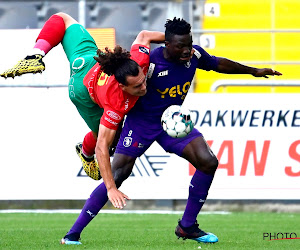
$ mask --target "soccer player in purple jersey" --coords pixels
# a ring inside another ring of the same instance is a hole
[[[150,55],[150,64],[147,83],[147,94],[139,99],[134,108],[128,114],[121,135],[112,164],[113,179],[107,188],[103,182],[95,189],[84,206],[82,211],[74,225],[63,239],[71,244],[78,242],[81,233],[85,226],[90,222],[109,199],[116,208],[123,208],[126,204],[126,195],[121,199],[113,199],[107,195],[115,188],[120,186],[130,175],[136,159],[146,151],[154,141],[158,142],[167,152],[174,153],[187,160],[197,169],[192,179],[189,188],[189,195],[184,213],[175,230],[175,234],[180,238],[194,240],[198,242],[211,243],[217,242],[218,238],[213,234],[207,233],[200,229],[197,220],[197,216],[205,202],[218,165],[218,160],[206,142],[202,134],[196,128],[184,138],[172,138],[163,130],[160,121],[163,112],[169,105],[182,105],[197,68],[205,70],[212,70],[220,73],[233,74],[250,74],[256,77],[268,77],[268,75],[280,75],[282,74],[269,68],[255,68],[246,66],[224,58],[211,56],[201,47],[193,44],[190,24],[182,19],[173,18],[165,23],[165,47],[160,47],[152,51]],[[143,147],[137,147],[133,145],[143,145]]]

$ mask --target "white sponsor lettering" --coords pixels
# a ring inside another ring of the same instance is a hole
[[[118,125],[118,123],[114,121],[113,122],[110,118],[106,117],[105,116],[105,120],[106,120],[110,123],[116,126]]]
[[[158,77],[165,76],[169,75],[168,74],[168,70],[163,71],[158,73]]]
[[[155,67],[155,64],[154,63],[150,63],[147,75],[147,78],[151,78]]]
[[[194,55],[199,59],[201,57],[201,53],[197,50],[194,48]]]
[[[113,119],[117,120],[121,120],[121,117],[116,113],[110,110],[109,109],[106,113],[107,115]]]
[[[91,216],[91,217],[95,217],[95,215],[89,210],[88,210],[85,212]]]
[[[129,100],[128,98],[125,102],[125,110],[127,110],[129,106]]]

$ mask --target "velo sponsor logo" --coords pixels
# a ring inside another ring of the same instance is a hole
[[[300,239],[300,237],[297,237],[297,234],[294,232],[283,232],[285,233],[279,232],[273,232],[275,233],[268,232],[264,232],[263,235],[263,240],[270,240],[268,241],[277,240],[285,240]]]
[[[158,77],[167,76],[168,74],[168,70],[164,70],[166,71],[162,71],[158,73]]]
[[[105,113],[107,113],[107,115],[113,119],[117,120],[121,120],[121,117],[116,113],[110,110],[109,110]]]

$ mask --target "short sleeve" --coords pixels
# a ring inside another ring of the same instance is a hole
[[[134,44],[131,48],[130,52],[131,56],[131,60],[132,59],[138,63],[143,70],[144,74],[146,74],[148,70],[150,61],[150,48],[147,47],[147,46],[139,44]]]
[[[201,47],[196,45],[194,45],[194,49],[197,51],[196,55],[195,56],[199,57],[198,60],[198,64],[197,68],[202,69],[208,71],[212,70],[216,70],[218,65],[218,58],[214,56],[212,56],[208,53]],[[198,53],[200,53],[200,56],[198,55],[197,54]]]
[[[105,107],[103,114],[100,120],[100,123],[106,127],[110,129],[117,130],[118,126],[123,119],[125,115],[119,112],[118,112],[110,107]]]

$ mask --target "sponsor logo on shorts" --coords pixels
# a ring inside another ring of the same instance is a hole
[[[114,125],[116,126],[119,124],[116,122],[111,120],[110,118],[106,117],[105,116],[105,120]]]
[[[110,110],[109,109],[106,113],[107,115],[113,119],[117,120],[121,120],[121,117],[116,113]]]
[[[123,146],[126,147],[130,147],[132,142],[132,138],[130,137],[125,137],[123,141]]]
[[[139,48],[139,52],[145,53],[145,54],[149,55],[149,49],[145,47],[140,46]]]

